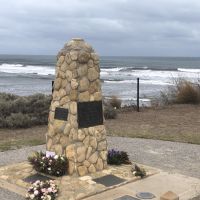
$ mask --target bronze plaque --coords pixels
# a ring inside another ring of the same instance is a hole
[[[93,101],[89,102],[78,102],[78,127],[81,128],[87,128],[92,126],[101,125],[103,124],[103,114],[102,101]]]
[[[60,120],[67,121],[68,115],[68,109],[57,107],[56,106],[54,119]]]
[[[92,180],[99,184],[101,184],[107,187],[108,187],[120,184],[126,181],[127,180],[118,177],[114,175],[110,174],[111,175],[106,175]]]
[[[24,181],[29,183],[33,183],[38,180],[43,181],[51,180],[53,179],[46,176],[42,175],[38,173],[37,173],[33,175],[31,175],[23,179]]]

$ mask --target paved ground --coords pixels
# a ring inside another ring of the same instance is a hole
[[[181,143],[171,142],[155,140],[139,139],[132,138],[112,137],[108,138],[109,145],[109,149],[113,148],[126,151],[128,152],[132,161],[143,164],[148,165],[162,169],[166,171],[175,172],[198,178],[200,178],[200,158],[199,154],[200,150],[200,145],[187,144]],[[13,151],[1,152],[0,155],[0,166],[13,163],[20,162],[26,160],[31,151],[44,149],[46,147],[43,145],[41,146],[31,147]],[[0,189],[0,200],[19,200],[23,199],[21,197],[4,190]]]

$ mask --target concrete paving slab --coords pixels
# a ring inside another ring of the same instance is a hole
[[[171,174],[167,172],[160,172],[160,173],[145,179],[122,186],[102,193],[85,199],[86,200],[103,200],[101,199],[112,200],[118,198],[125,195],[129,195],[135,197],[137,192],[150,192],[152,193],[157,197],[152,200],[159,200],[161,195],[162,195],[168,191],[172,191],[174,192],[179,196],[180,200],[188,200],[199,195],[200,193],[200,179],[195,178],[186,176],[179,174]]]

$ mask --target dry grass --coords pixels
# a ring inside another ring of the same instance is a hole
[[[33,146],[43,144],[45,143],[45,135],[47,128],[47,126],[36,126],[32,128],[22,129],[0,129],[0,151],[2,151],[14,149],[21,148],[25,146]]]
[[[177,103],[196,104],[200,103],[200,89],[198,85],[195,85],[190,82],[186,81],[182,80],[184,81],[179,81],[177,84],[177,95],[176,99]]]
[[[114,108],[118,109],[121,108],[122,100],[115,96],[113,96],[108,100],[108,104]]]
[[[166,107],[154,109],[152,108],[147,108],[142,110],[139,113],[131,109],[127,109],[119,113],[117,119],[111,120],[107,120],[105,124],[106,126],[108,135],[116,136],[131,137],[164,140],[182,142],[200,144],[200,105],[172,105]],[[24,146],[29,146],[43,144],[45,143],[45,135],[47,126],[37,126],[32,128],[24,129],[0,129],[0,151],[4,151],[4,150],[20,148]]]
[[[119,114],[117,119],[113,120],[107,120],[106,125],[109,135],[115,136],[132,137],[140,138],[155,139],[173,141],[200,144],[200,117],[199,119],[200,113],[200,106],[194,105],[173,105],[162,108],[152,109],[153,108],[146,109],[148,108],[142,110],[138,113],[134,111],[123,112]]]

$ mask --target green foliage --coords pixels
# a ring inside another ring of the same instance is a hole
[[[113,149],[112,149],[108,151],[107,160],[108,164],[113,165],[129,164],[131,163],[130,161],[127,153],[123,151],[117,151]]]
[[[11,115],[5,118],[5,122],[4,127],[15,128],[26,128],[30,127],[32,123],[31,120],[30,116],[28,114],[16,113],[11,113]]]
[[[33,167],[36,171],[51,175],[57,176],[61,176],[65,174],[66,174],[68,167],[68,161],[66,157],[60,155],[50,156],[46,156],[44,153],[40,152],[34,152],[36,153],[32,156],[28,157],[28,161],[33,165]]]
[[[47,124],[48,120],[48,116],[49,108],[51,100],[51,96],[49,94],[49,96],[41,94],[37,94],[29,96],[23,97],[15,95],[3,93],[0,93],[0,128],[26,128],[35,125],[40,125]]]
[[[104,115],[105,119],[116,119],[117,115],[117,113],[116,108],[115,110],[112,106],[108,105],[104,107]]]

